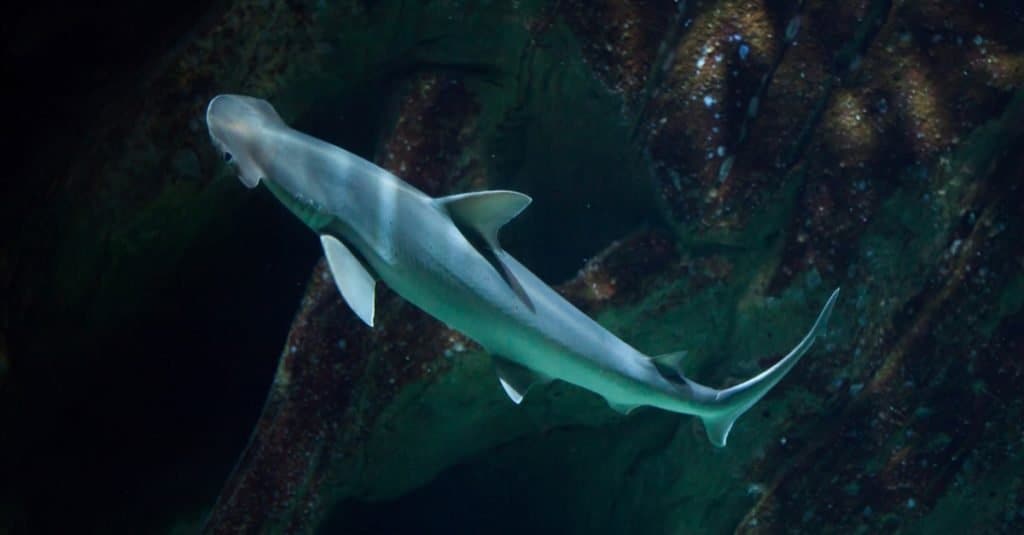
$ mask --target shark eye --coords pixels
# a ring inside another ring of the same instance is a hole
[[[223,152],[223,157],[224,161],[230,163],[233,159],[232,155],[228,152]]]

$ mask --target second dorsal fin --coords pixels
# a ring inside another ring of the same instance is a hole
[[[685,379],[682,373],[682,363],[687,355],[687,351],[678,351],[650,357],[650,361],[655,365],[661,375],[671,381],[677,382],[681,379]]]

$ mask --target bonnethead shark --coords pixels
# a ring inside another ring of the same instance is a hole
[[[289,127],[267,101],[241,95],[219,95],[209,102],[206,118],[211,141],[227,162],[235,166],[241,181],[251,189],[262,182],[295,215],[319,235],[330,271],[343,299],[364,323],[374,326],[376,281],[380,280],[417,307],[482,345],[493,357],[500,384],[517,405],[532,385],[559,379],[603,396],[610,406],[624,414],[641,405],[701,417],[711,443],[724,447],[734,422],[787,374],[824,331],[839,290],[833,292],[808,333],[785,357],[747,381],[721,390],[702,385],[684,376],[679,368],[685,351],[650,357],[640,352],[580,311],[506,252],[498,242],[498,231],[532,202],[528,195],[507,190],[483,191],[433,198],[378,166],[343,149]]]

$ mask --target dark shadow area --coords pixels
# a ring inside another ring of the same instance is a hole
[[[223,1],[204,2],[187,0],[179,2],[132,3],[120,1],[97,4],[63,3],[59,4],[20,3],[10,7],[2,22],[3,49],[0,70],[4,75],[5,116],[17,134],[7,136],[6,147],[14,157],[14,176],[61,172],[71,160],[71,155],[88,143],[88,130],[113,103],[136,94],[140,86],[139,79],[167,50],[177,45],[183,37],[204,23],[206,16],[223,8]],[[6,179],[3,192],[22,193],[26,184]]]
[[[24,504],[25,523],[34,532],[61,532],[72,526],[130,530],[166,525],[170,512],[210,506],[245,443],[264,403],[292,315],[302,295],[308,273],[320,253],[312,236],[264,190],[253,192],[238,216],[254,224],[232,235],[197,241],[183,259],[169,286],[111,338],[87,347],[52,345],[54,354],[19,359],[14,370],[19,396],[12,402],[21,407],[12,435],[23,445],[16,454],[9,499]],[[20,343],[47,334],[27,331],[11,341],[13,354],[25,354]],[[105,525],[113,517],[120,525]],[[111,508],[124,512],[112,516]]]
[[[505,116],[489,146],[496,182],[493,187],[517,190],[532,196],[533,203],[503,230],[501,235],[502,245],[543,280],[553,285],[572,278],[593,254],[642,225],[655,222],[657,214],[649,170],[640,148],[631,139],[631,124],[623,113],[622,96],[610,94],[583,65],[572,45],[553,38],[553,43],[533,58],[518,82],[525,87],[521,101]]]
[[[238,196],[249,195],[232,217],[251,223],[237,230],[206,229],[175,262],[168,284],[151,294],[133,316],[123,321],[108,338],[86,340],[72,335],[87,318],[68,315],[37,321],[11,316],[6,350],[15,358],[0,392],[2,425],[0,505],[0,532],[9,518],[15,533],[106,532],[142,532],[166,527],[178,512],[208,508],[245,444],[263,404],[289,324],[319,251],[314,237],[264,190],[249,193],[238,184]],[[70,162],[92,150],[89,130],[114,121],[102,112],[119,99],[140,100],[141,76],[222,3],[181,2],[42,5],[20,4],[4,19],[3,68],[7,84],[8,119],[19,131],[6,146],[17,155],[2,189],[10,239],[17,238],[23,216],[46,199],[46,189],[61,183]],[[61,304],[34,304],[36,309],[61,311]],[[151,258],[155,266],[166,259]]]

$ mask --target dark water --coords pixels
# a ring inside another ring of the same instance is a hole
[[[1016,2],[693,2],[604,0],[597,2],[235,2],[13,8],[4,23],[4,64],[13,161],[3,187],[4,244],[0,259],[0,533],[101,532],[542,533],[1021,532],[1024,528],[1024,348],[1024,158],[1024,9]],[[520,407],[505,399],[486,354],[383,288],[377,296],[378,324],[371,332],[345,307],[322,265],[318,239],[266,191],[243,188],[210,144],[203,118],[206,102],[222,92],[267,98],[289,124],[381,164],[432,196],[494,188],[531,194],[534,204],[501,233],[505,248],[615,334],[649,355],[688,348],[685,374],[716,388],[737,383],[772,364],[803,336],[832,287],[843,287],[827,335],[769,395],[738,421],[725,449],[710,446],[698,419],[648,408],[621,417],[595,395],[561,383],[533,390]]]

